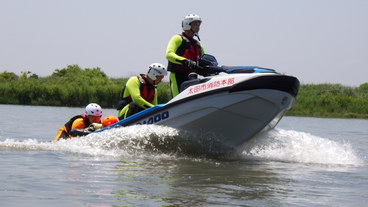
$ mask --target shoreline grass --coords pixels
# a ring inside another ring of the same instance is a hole
[[[76,65],[70,65],[60,70],[56,69],[51,76],[44,77],[40,77],[28,71],[23,73],[19,76],[10,72],[4,72],[0,73],[0,104],[36,105],[49,106],[62,106],[77,107],[84,106],[92,102],[98,103],[105,108],[115,108],[120,92],[128,78],[110,78],[99,68],[89,68],[83,69]],[[368,82],[356,87],[350,87],[339,84],[306,84],[300,85],[299,93],[293,107],[286,115],[291,116],[316,117],[329,118],[351,118],[368,119]],[[158,87],[158,97],[159,103],[167,103],[171,98],[170,87],[168,82],[162,82]]]

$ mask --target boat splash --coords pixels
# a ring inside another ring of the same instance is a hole
[[[170,127],[154,125],[136,125],[126,127],[116,128],[104,131],[100,133],[93,133],[86,136],[54,142],[41,142],[36,139],[28,139],[20,141],[10,138],[0,141],[0,147],[12,149],[35,150],[47,150],[74,153],[87,154],[95,156],[101,156],[122,157],[142,155],[149,153],[163,153],[168,154],[196,156],[200,155],[217,154],[220,149],[221,144],[216,141],[216,136],[210,133],[198,133],[194,134],[184,131],[180,131]]]
[[[199,134],[192,134],[169,127],[153,125],[137,125],[126,127],[117,128],[98,133],[93,133],[87,136],[66,140],[42,142],[37,139],[18,140],[10,138],[4,140],[0,140],[0,148],[10,149],[33,150],[42,150],[55,151],[63,153],[74,153],[115,158],[128,157],[163,157],[168,156],[174,159],[185,156],[194,157],[206,157],[219,159],[242,160],[266,160],[290,162],[307,163],[353,165],[359,165],[365,162],[357,156],[352,146],[348,143],[341,143],[324,138],[312,135],[308,133],[291,130],[275,129],[263,134],[257,136],[244,145],[235,153],[226,154],[219,157],[216,155],[219,151],[220,144],[216,142],[216,135],[207,133]]]
[[[329,139],[316,136],[308,133],[296,131],[292,130],[275,129],[267,133],[259,135],[242,147],[241,154],[243,158],[247,158],[291,162],[325,164],[358,165],[363,164],[363,160],[358,157],[350,144],[346,142],[341,143]]]

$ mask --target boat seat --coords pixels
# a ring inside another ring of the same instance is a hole
[[[200,79],[198,78],[198,74],[194,73],[190,73],[189,75],[189,79],[188,81],[184,81],[180,86],[180,91],[178,92],[182,92],[183,91],[187,88],[193,85],[194,85],[206,82],[209,80],[210,80],[210,78],[206,78]]]

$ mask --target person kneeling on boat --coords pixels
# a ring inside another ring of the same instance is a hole
[[[87,135],[92,132],[99,130],[103,128],[111,125],[119,121],[118,120],[115,116],[108,115],[110,116],[108,116],[104,117],[101,122],[102,123],[92,123],[89,127],[82,129],[72,129],[69,134],[69,135],[74,137],[79,136],[83,136]]]
[[[73,117],[59,129],[58,133],[54,139],[54,141],[57,141],[61,139],[68,139],[73,137],[71,136],[70,135],[70,131],[73,129],[83,129],[90,126],[92,124],[97,123],[101,123],[102,109],[98,104],[94,103],[91,103],[87,105],[85,109],[85,113],[80,115],[77,115]]]
[[[134,76],[129,79],[121,92],[119,97],[119,101],[117,105],[118,115],[119,120],[121,120],[145,109],[153,106],[158,104],[157,86],[167,74],[165,67],[159,63],[154,63],[149,66],[148,74],[141,74],[137,76]]]

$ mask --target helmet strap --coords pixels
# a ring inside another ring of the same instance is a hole
[[[156,83],[157,78],[154,79],[150,78],[146,73],[145,76],[148,82],[149,83],[155,86],[155,88],[157,84]]]
[[[193,28],[189,29],[191,30],[192,33],[193,31],[193,36],[196,36],[199,41],[201,41],[199,35],[195,32],[191,29]]]
[[[200,41],[201,41],[199,36],[196,32],[195,35],[198,39]]]

